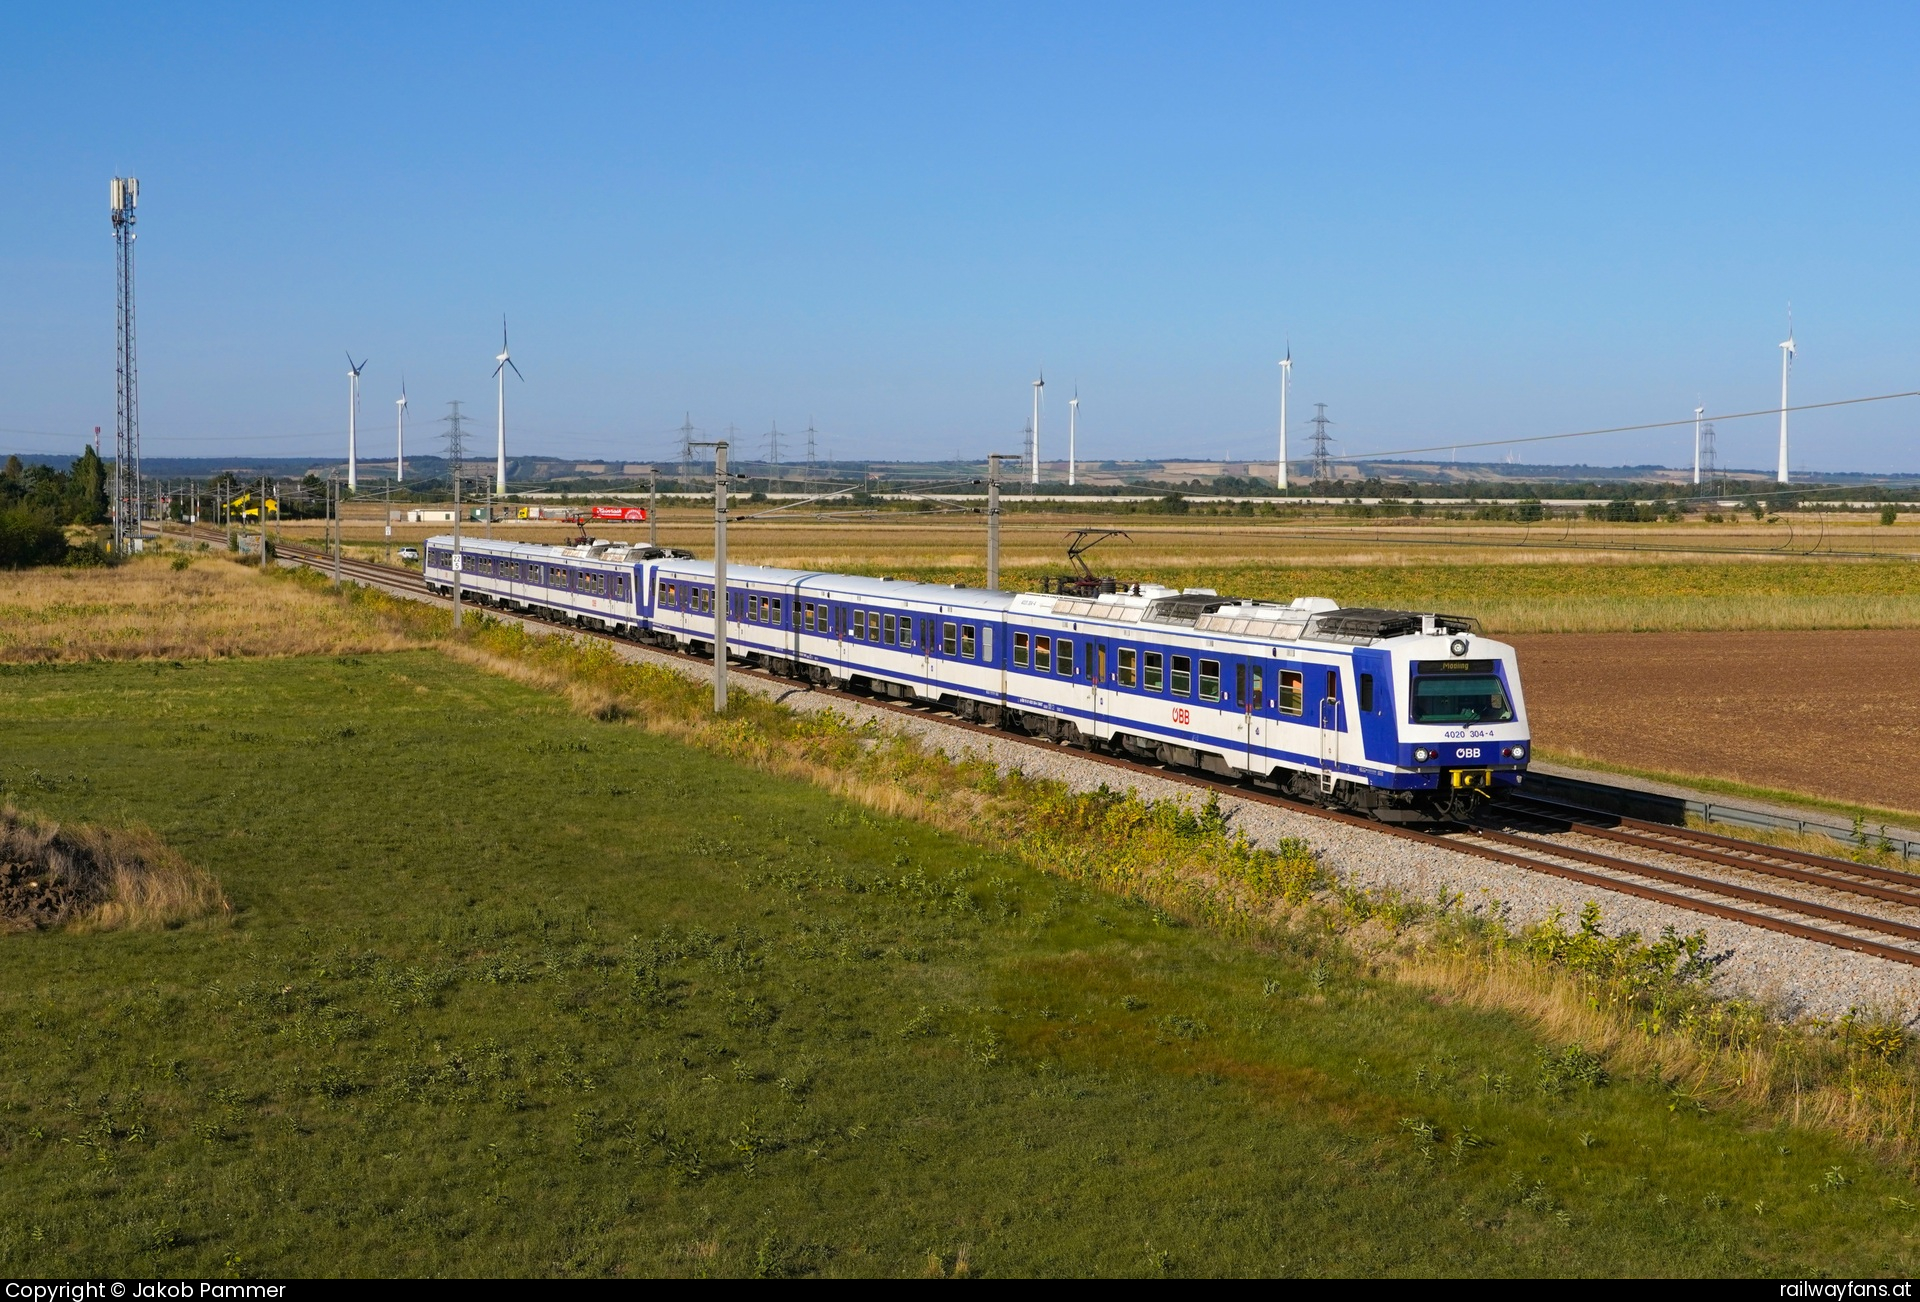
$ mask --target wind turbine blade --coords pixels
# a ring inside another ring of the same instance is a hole
[[[498,377],[502,369],[506,364],[506,360],[502,359],[496,366],[495,370],[490,374],[490,378]]]
[[[516,364],[509,359],[506,360],[505,364],[513,369],[516,375],[524,381],[524,375],[520,373]]]

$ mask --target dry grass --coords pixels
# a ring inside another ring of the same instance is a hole
[[[38,820],[8,805],[0,808],[0,926],[0,931],[33,930],[53,926],[82,931],[171,929],[202,918],[228,916],[232,910],[214,876],[186,862],[151,831],[142,827],[115,829],[86,825],[69,826]]]
[[[1825,1130],[1913,1165],[1920,1132],[1920,1094],[1894,1019],[1884,1010],[1862,1010],[1864,1016],[1831,1023],[1782,1025],[1759,1009],[1736,1003],[1699,1005],[1674,1025],[1662,1026],[1609,998],[1602,986],[1495,946],[1417,946],[1384,964],[1394,976],[1475,1008],[1520,1016],[1552,1042],[1578,1045],[1605,1060],[1613,1074],[1659,1081],[1694,1108],[1737,1107],[1777,1121]]]
[[[366,653],[399,649],[415,644],[399,630],[367,617],[363,611],[297,585],[275,582],[218,554],[200,554],[178,571],[169,556],[147,556],[110,569],[36,569],[0,572],[0,664]]]

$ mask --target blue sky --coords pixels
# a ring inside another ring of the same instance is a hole
[[[387,451],[403,371],[422,450],[446,399],[461,398],[490,431],[500,313],[526,378],[508,397],[514,450],[647,459],[666,455],[685,411],[706,431],[819,428],[823,456],[936,457],[1017,448],[1037,365],[1049,379],[1043,452],[1063,450],[1069,391],[1079,384],[1086,456],[1272,456],[1279,352],[1292,341],[1296,419],[1325,401],[1348,453],[1554,432],[1772,405],[1789,301],[1800,345],[1796,402],[1920,388],[1920,279],[1915,268],[1917,11],[1909,7],[1689,7],[969,6],[416,7],[409,9],[45,5],[15,12],[0,60],[0,447],[56,452],[113,416],[110,175],[139,175],[142,422],[149,456],[335,452],[345,444],[345,349],[369,356],[362,411],[372,449]],[[1920,472],[1920,398],[1795,417],[1796,464],[1828,469]],[[1551,443],[1527,459],[1681,463],[1689,431]],[[1770,467],[1775,426],[1764,418],[1720,426],[1723,461]]]

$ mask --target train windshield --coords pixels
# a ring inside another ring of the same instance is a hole
[[[1414,680],[1413,705],[1413,722],[1426,724],[1441,724],[1512,721],[1514,714],[1500,681],[1492,675],[1419,676]]]

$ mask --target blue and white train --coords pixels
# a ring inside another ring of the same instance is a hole
[[[1462,815],[1480,801],[1522,781],[1531,741],[1514,649],[1481,636],[1472,620],[1443,614],[1348,608],[1314,596],[1279,605],[1141,583],[1095,594],[1010,593],[754,566],[729,566],[727,637],[730,655],[780,674],[945,708],[965,719],[1076,745],[1271,783],[1291,795],[1403,822]],[[684,552],[601,542],[569,547],[463,538],[458,559],[462,592],[473,600],[710,656],[716,623],[713,566]],[[455,580],[453,539],[429,539],[423,574],[430,589],[449,593]]]

